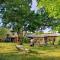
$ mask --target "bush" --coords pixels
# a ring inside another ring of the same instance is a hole
[[[58,45],[60,45],[60,39],[58,42]]]
[[[29,43],[30,40],[26,37],[24,37],[22,38],[23,42],[24,43]]]
[[[0,38],[5,38],[7,34],[11,33],[9,29],[1,27],[0,30]]]

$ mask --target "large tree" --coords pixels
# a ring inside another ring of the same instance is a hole
[[[10,26],[11,26],[14,31],[18,32],[18,37],[20,33],[19,34],[20,30],[22,30],[27,17],[28,16],[30,12],[31,4],[32,0],[1,0],[0,3],[0,7],[1,7],[0,11],[2,12],[0,12],[3,16],[2,17],[2,22],[5,27],[9,25]]]
[[[3,14],[3,20],[2,20],[4,24],[5,25],[9,24],[12,25],[12,28],[17,31],[19,32],[19,31],[23,29],[31,31],[34,31],[39,28],[43,29],[45,26],[49,26],[50,22],[51,19],[48,17],[48,13],[44,11],[46,10],[44,8],[40,9],[43,11],[41,11],[41,15],[37,13],[35,13],[32,11],[31,11],[30,7],[31,9],[31,2],[33,1],[29,0],[21,0],[23,1],[19,0],[5,0],[3,4],[3,5],[5,8],[5,10]],[[50,19],[50,20],[49,21],[49,19]]]
[[[51,26],[53,25],[51,24],[55,22],[52,20],[53,19],[49,17],[48,12],[46,12],[44,7],[41,8],[40,11],[39,11],[36,13],[33,12],[35,11],[31,11],[30,7],[31,9],[31,2],[33,1],[29,0],[3,0],[2,4],[1,2],[1,7],[4,9],[1,10],[3,15],[2,21],[4,26],[8,26],[8,25],[12,27],[14,31],[18,32],[18,37],[20,32],[20,31],[27,30],[25,31],[29,30],[27,31],[33,31],[33,33],[36,29],[40,28],[41,30],[47,27]],[[39,13],[40,13],[40,14],[39,15]]]

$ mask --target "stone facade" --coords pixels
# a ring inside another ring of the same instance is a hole
[[[33,38],[35,42],[35,45],[45,45],[43,44],[47,45],[49,41],[53,43],[51,44],[54,45],[56,38],[57,37],[60,35],[56,34],[42,34],[40,35],[27,35],[28,38]]]

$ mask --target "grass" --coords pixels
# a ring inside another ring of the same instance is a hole
[[[60,60],[60,46],[46,46],[36,47],[38,46],[30,47],[28,44],[24,44],[24,47],[30,49],[32,51],[28,53],[21,52],[23,51],[18,51],[16,48],[16,43],[0,43],[0,60]]]

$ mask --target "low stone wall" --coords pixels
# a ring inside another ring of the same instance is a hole
[[[50,36],[48,37],[36,37],[32,38],[34,39],[34,45],[47,45],[49,41],[50,42],[51,40],[53,46],[56,40],[56,36]]]

